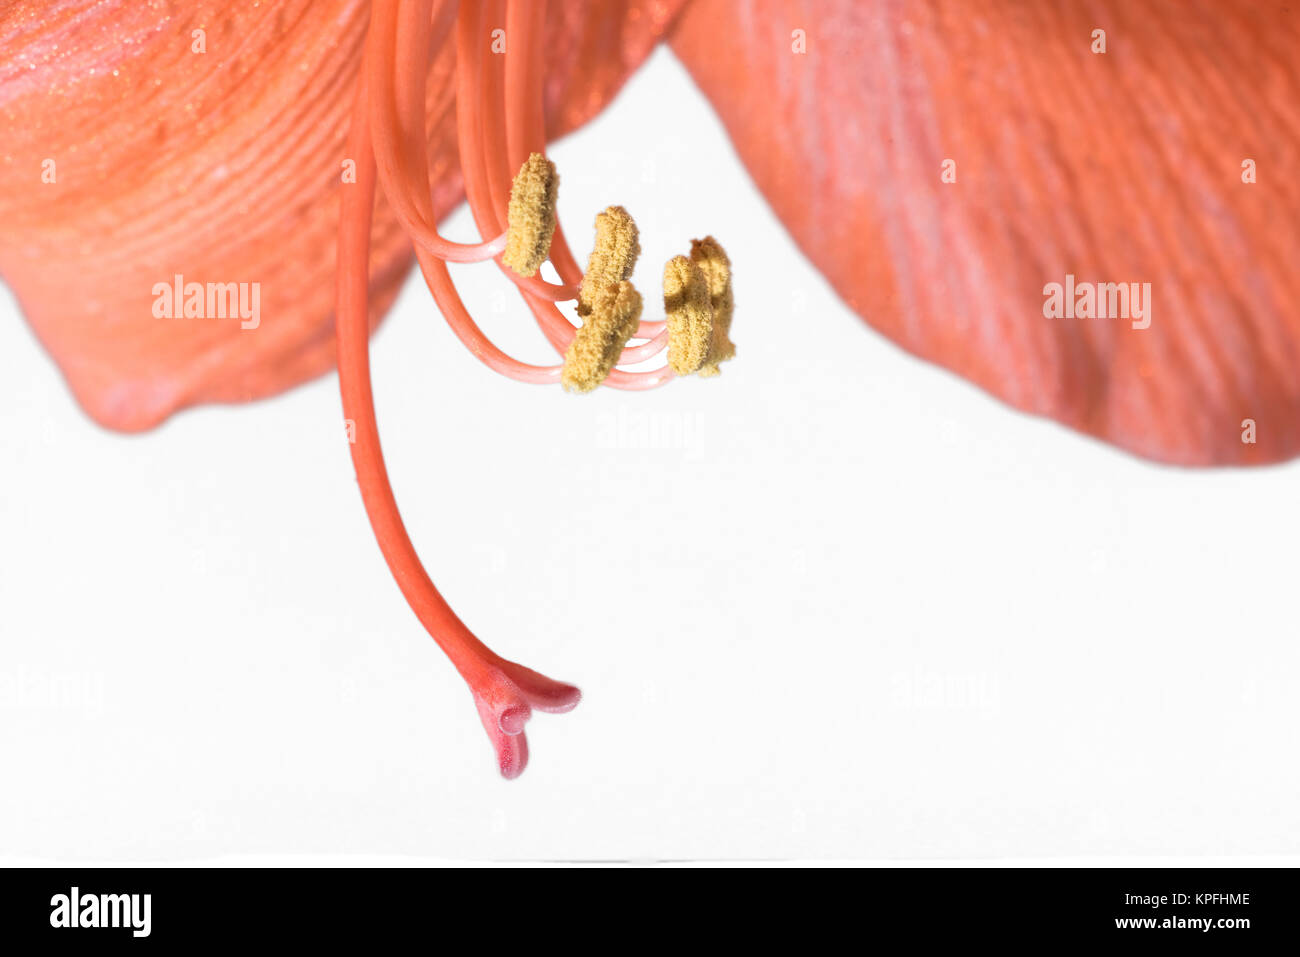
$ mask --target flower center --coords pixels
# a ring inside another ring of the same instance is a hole
[[[595,244],[585,273],[576,263],[557,219],[558,175],[546,157],[543,103],[545,0],[482,0],[460,4],[430,0],[386,0],[374,3],[350,130],[349,150],[357,165],[356,182],[342,186],[337,283],[340,386],[346,418],[354,424],[352,454],[365,506],[380,548],[411,608],[468,683],[505,777],[516,777],[528,759],[523,728],[533,709],[559,712],[577,706],[579,691],[500,657],[474,636],[436,590],[410,542],[390,487],[379,441],[370,384],[368,266],[372,206],[378,184],[411,239],[425,282],[457,338],[488,367],[519,382],[561,384],[580,393],[605,385],[628,390],[651,389],[694,371],[708,376],[735,353],[728,335],[732,309],[730,265],[715,239],[695,240],[690,256],[671,259],[664,273],[665,321],[641,320],[642,298],[630,281],[640,248],[636,225],[624,208],[613,205],[597,216]],[[428,176],[424,82],[431,58],[453,36],[457,55],[456,121],[464,190],[481,242],[452,242],[438,234]],[[517,287],[541,331],[564,362],[546,366],[526,364],[506,354],[485,335],[463,304],[447,263],[481,263],[491,259]],[[668,363],[649,372],[619,369],[657,355],[668,347]],[[537,273],[549,260],[562,282],[550,283]],[[577,328],[557,304],[576,300]],[[504,21],[505,52],[492,51]]]

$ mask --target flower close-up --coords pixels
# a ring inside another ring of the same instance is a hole
[[[713,107],[724,137],[798,248],[870,328],[917,357],[952,371],[1004,403],[1156,463],[1191,467],[1271,465],[1300,454],[1300,229],[1300,108],[1295,85],[1300,18],[1286,2],[797,0],[10,0],[0,3],[0,275],[81,410],[111,433],[149,432],[190,407],[259,401],[338,370],[345,435],[372,533],[407,604],[468,685],[504,777],[518,777],[529,759],[524,727],[534,712],[569,712],[580,691],[499,655],[472,633],[433,583],[407,533],[379,441],[383,416],[372,396],[370,337],[416,269],[437,312],[486,374],[569,393],[575,403],[600,390],[724,389],[758,332],[746,318],[770,307],[783,279],[747,269],[724,225],[664,238],[676,253],[636,269],[645,243],[631,200],[572,210],[548,145],[595,119],[658,46],[667,44]],[[455,285],[464,270],[487,270],[553,355],[542,363],[517,358],[491,338]],[[816,340],[825,316],[802,315],[780,322],[781,335]],[[452,239],[439,230],[464,200],[477,235]],[[713,172],[688,152],[682,168],[703,179]],[[667,188],[653,202],[671,212],[678,198]]]

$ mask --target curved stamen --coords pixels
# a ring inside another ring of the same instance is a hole
[[[504,250],[505,238],[498,230],[489,241],[471,244],[456,243],[440,236],[432,220],[421,214],[419,198],[429,193],[424,118],[424,83],[395,83],[395,77],[426,77],[430,47],[442,44],[451,26],[449,17],[440,15],[435,23],[429,1],[392,3],[373,4],[366,57],[371,66],[368,97],[372,139],[380,183],[401,225],[417,245],[441,259],[456,262],[476,262],[489,260]],[[405,117],[399,116],[398,102],[405,98]],[[418,118],[410,104],[418,93]]]
[[[483,4],[476,7],[463,5],[456,25],[458,142],[468,205],[481,233],[490,234],[505,226],[500,216],[505,207],[494,206],[488,180],[487,141],[481,134],[484,128],[484,112],[492,110],[482,80],[484,65],[485,28],[490,12],[489,5]],[[572,339],[575,329],[553,305],[556,299],[546,295],[530,296],[530,288],[541,280],[522,278],[502,264],[501,270],[516,282],[529,305],[544,335],[559,354],[563,355]],[[542,299],[548,308],[538,309],[536,299]]]
[[[514,380],[531,384],[552,384],[559,381],[562,365],[536,366],[522,363],[500,350],[481,330],[469,313],[455,288],[446,265],[422,250],[417,250],[417,258],[426,283],[438,306],[456,336],[466,348],[492,370]]]
[[[491,168],[503,167],[503,162],[491,163],[485,153],[513,141],[516,155],[543,147],[541,57],[530,53],[541,47],[544,2],[511,0],[507,9],[507,44],[503,70],[508,79],[504,124],[498,114],[491,84],[484,81],[484,74],[494,67],[485,51],[491,17],[500,10],[499,4],[480,4],[477,9],[461,8],[456,27],[457,59],[457,108],[458,138],[468,203],[480,231],[486,235],[504,227],[499,206],[494,205],[489,181]],[[570,321],[553,306],[555,302],[574,298],[578,289],[531,281],[503,266],[503,270],[519,287],[543,334],[558,353],[564,356],[577,333]],[[619,363],[642,362],[662,350],[667,341],[661,337],[665,322],[641,322],[636,334],[651,341],[628,349]],[[664,384],[673,377],[660,370],[631,373],[616,370],[604,381],[621,389],[647,389]],[[567,271],[562,262],[567,249],[562,242],[562,230],[557,224],[550,251],[563,277],[576,285],[583,276],[575,264]],[[506,136],[475,136],[493,126],[506,128]],[[524,153],[516,169],[528,158]]]
[[[578,331],[566,353],[561,382],[567,391],[591,392],[604,381],[619,360],[625,346],[636,330],[643,305],[642,298],[631,282],[622,281],[608,286],[590,298],[591,307],[582,327]]]
[[[415,249],[421,270],[445,320],[468,350],[494,371],[516,380],[529,383],[550,383],[558,380],[560,366],[533,366],[514,359],[495,346],[472,319],[456,291],[445,264],[417,242]],[[391,16],[391,4],[375,19],[375,29],[396,29],[405,40],[400,46],[397,64],[399,75],[418,77],[426,75],[429,55],[447,38],[455,12],[454,5],[441,5],[437,12],[437,22],[433,22],[430,0],[401,0],[395,17]],[[425,100],[423,83],[405,83],[396,88],[392,115],[405,134],[406,156],[419,155],[417,176],[407,164],[406,173],[426,183],[426,189],[408,180],[402,184],[402,194],[396,199],[388,195],[391,203],[405,202],[416,219],[427,223],[435,220],[431,194],[427,187],[427,169],[424,158],[425,144]],[[368,119],[374,119],[375,98],[368,96],[367,101],[371,109]],[[382,46],[368,51],[367,56],[383,54]],[[366,71],[373,75],[375,67]]]
[[[551,283],[536,276],[530,277],[521,276],[509,268],[504,271],[514,283],[520,287],[521,291],[549,302],[558,302],[575,300],[578,295],[578,288],[573,285],[559,285]],[[560,230],[557,225],[557,235]]]
[[[657,369],[638,372],[630,372],[616,368],[605,378],[603,385],[626,391],[643,391],[660,387],[672,380],[675,376],[671,369],[666,366]],[[528,305],[534,313],[543,332],[554,347],[564,355],[572,341],[572,336],[568,337],[561,349],[559,338],[553,338],[548,327],[548,310],[558,316],[558,311],[553,304],[542,302],[530,297],[525,297]]]
[[[473,9],[462,8],[457,24],[457,97],[458,137],[469,205],[481,232],[488,235],[506,226],[499,212],[506,207],[497,201],[510,179],[510,169],[519,170],[532,152],[544,152],[544,142],[530,126],[532,117],[541,117],[541,99],[528,114],[528,123],[516,119],[515,141],[537,143],[537,149],[525,152],[517,164],[507,158],[508,117],[502,118],[503,71],[512,62],[528,62],[527,52],[540,31],[516,26],[517,34],[507,26],[506,54],[485,54],[489,26],[501,12],[500,4],[484,3]],[[503,271],[523,292],[551,303],[576,299],[578,278],[559,286],[537,277],[522,277],[497,260]],[[573,327],[562,315],[546,313],[544,333],[562,355],[573,332]],[[515,82],[535,82],[540,97],[541,84],[533,76],[515,77]],[[558,222],[551,244],[552,251],[563,234]],[[541,62],[539,49],[536,55],[539,76]],[[544,16],[545,3],[539,3],[540,14]],[[538,11],[534,10],[528,19],[535,21]]]
[[[509,167],[517,170],[531,152],[544,152],[546,143],[544,85],[545,18],[548,0],[508,0],[506,13],[507,47],[505,55],[505,113]],[[567,244],[562,227],[558,228],[552,243],[551,258],[565,285],[577,287],[582,277],[582,270]]]
[[[497,40],[492,34],[505,26],[504,0],[479,0],[478,41],[475,45],[479,64],[480,102],[487,106],[480,114],[482,123],[480,133],[486,185],[493,209],[503,211],[507,208],[510,184],[514,170],[508,163],[505,121],[503,115],[504,93],[504,69],[505,53],[489,49],[486,56],[484,50],[488,39]],[[508,34],[504,39],[508,51],[512,39]]]
[[[644,372],[628,372],[617,368],[610,373],[603,385],[624,391],[645,391],[661,387],[665,385],[676,377],[671,369],[666,365],[660,368]]]
[[[663,351],[669,345],[669,332],[665,329],[643,343],[628,346],[624,349],[620,358],[620,364],[630,365],[648,360]]]

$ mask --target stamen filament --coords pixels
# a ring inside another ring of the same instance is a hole
[[[456,26],[458,143],[468,205],[481,234],[492,235],[505,229],[506,223],[503,217],[506,205],[496,205],[491,189],[486,152],[488,142],[483,134],[486,127],[481,109],[485,104],[491,109],[480,77],[483,69],[485,34],[483,30],[489,11],[486,4],[462,5]],[[524,291],[553,302],[576,298],[576,288],[556,286],[537,277],[522,277],[498,261],[502,271]],[[572,326],[565,320],[564,325],[572,331]]]
[[[442,43],[451,24],[444,16],[434,25],[428,3],[374,3],[367,47],[367,62],[371,64],[369,87],[369,106],[374,153],[381,185],[399,221],[415,243],[441,259],[454,262],[479,262],[491,259],[503,252],[506,238],[502,229],[484,233],[494,238],[479,243],[463,244],[443,239],[430,218],[421,214],[419,198],[428,195],[427,147],[424,131],[424,82],[419,82],[415,91],[408,83],[399,88],[408,101],[405,127],[397,114],[399,99],[395,76],[424,77],[427,73],[428,52],[432,43]],[[419,92],[418,118],[409,102],[412,92]],[[402,29],[399,45],[399,15]]]
[[[531,384],[553,384],[559,381],[562,365],[534,366],[518,361],[502,351],[485,335],[469,313],[456,290],[446,265],[422,250],[417,250],[417,258],[427,285],[450,328],[466,348],[492,370],[514,380]]]
[[[427,285],[448,325],[468,350],[495,371],[515,380],[530,383],[549,383],[557,381],[559,366],[550,367],[529,365],[514,359],[495,346],[477,325],[463,305],[444,263],[417,244],[415,251]],[[391,25],[403,38],[398,57],[399,74],[416,77],[425,76],[432,35],[443,41],[452,26],[450,18],[444,13],[437,24],[432,24],[429,0],[401,0],[395,19],[388,4],[382,16],[377,13],[377,25],[381,30]],[[418,153],[421,158],[419,176],[427,180],[427,170],[423,159],[425,147],[425,110],[423,84],[402,84],[395,91],[395,113],[410,142],[413,131],[418,134],[418,145],[411,143],[406,155]],[[427,188],[412,187],[408,181],[403,197],[422,221],[432,222],[434,217],[431,194]],[[372,95],[368,101],[373,114],[377,102]],[[390,115],[380,104],[380,113]]]
[[[480,0],[478,41],[474,44],[479,66],[478,75],[480,101],[487,104],[487,109],[480,114],[482,125],[480,132],[488,192],[494,210],[504,211],[508,205],[509,187],[514,170],[508,165],[505,122],[503,114],[504,94],[504,55],[491,50],[489,56],[484,53],[485,40],[491,36],[491,28],[505,26],[505,13],[503,0]],[[507,34],[505,39],[508,49],[511,39]]]
[[[623,350],[620,360],[620,364],[633,364],[647,360],[662,352],[668,344],[669,336],[667,330],[663,330],[653,337],[644,342],[637,345],[631,345]]]
[[[481,233],[489,234],[503,228],[502,206],[495,204],[488,181],[491,165],[485,153],[495,145],[500,148],[504,139],[475,136],[490,127],[494,101],[483,79],[487,30],[495,5],[485,3],[472,10],[462,5],[456,26],[458,140],[468,203]],[[511,30],[509,15],[514,7],[533,8],[533,0],[510,0],[507,17],[506,71],[515,80],[505,106],[507,128],[514,127],[520,153],[533,144],[544,145],[540,125],[543,113],[541,76],[528,76],[528,50],[541,46],[541,19],[536,11],[514,10],[515,26]],[[557,226],[551,245],[551,257],[567,282],[562,288],[533,277],[523,278],[507,267],[500,268],[519,288],[545,337],[559,355],[565,355],[576,333],[572,323],[553,306],[555,302],[576,298],[582,275],[575,262],[569,270],[562,265],[567,251],[561,227]],[[605,381],[616,388],[633,389],[654,388],[672,379],[660,370],[632,373],[615,370]],[[660,322],[642,322],[636,333],[656,342],[652,348],[630,347],[634,357],[619,359],[628,363],[644,361],[663,349],[657,336],[666,326]],[[523,60],[523,67],[510,72],[510,59]],[[525,152],[518,166],[528,158]],[[540,75],[540,58],[536,62]]]
[[[480,135],[485,128],[481,108],[491,110],[491,102],[483,99],[486,94],[482,80],[485,38],[484,27],[491,12],[489,4],[481,4],[476,9],[462,5],[456,28],[457,60],[457,105],[458,139],[467,200],[480,231],[486,235],[505,226],[500,214],[506,208],[494,205],[488,181],[490,167],[485,153],[493,142]],[[561,297],[560,289],[554,289],[555,295],[547,295],[550,284],[533,277],[526,279],[500,263],[502,272],[516,282],[545,337],[559,355],[564,355],[575,333],[574,326],[553,306]],[[563,299],[576,298],[576,290],[564,288]]]
[[[505,107],[509,168],[518,169],[531,152],[544,152],[546,143],[544,83],[545,21],[548,0],[508,0],[506,15],[507,45],[505,57],[506,87]],[[582,270],[567,243],[562,227],[557,227],[551,250],[551,258],[564,284],[575,287],[581,282]]]

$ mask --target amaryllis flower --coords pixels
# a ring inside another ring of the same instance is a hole
[[[622,206],[581,212],[596,224],[584,270],[557,220],[559,174],[545,157],[546,143],[594,116],[656,44],[667,39],[713,102],[742,159],[802,247],[855,311],[903,347],[954,370],[1010,403],[1159,461],[1199,465],[1280,461],[1300,450],[1296,288],[1299,129],[1293,54],[1300,29],[1285,4],[1114,0],[1030,4],[999,0],[374,0],[210,0],[184,4],[110,0],[55,0],[0,7],[0,270],[85,411],[112,430],[147,430],[185,406],[265,397],[338,367],[354,462],[377,541],[413,610],[467,680],[505,775],[518,775],[528,758],[523,726],[533,710],[569,710],[578,690],[498,657],[467,630],[428,579],[406,534],[387,480],[369,387],[368,336],[416,259],[438,307],[463,343],[492,370],[526,383],[647,389],[689,373],[712,376],[731,355],[732,265],[714,237],[681,237],[681,254],[663,266],[663,318],[630,281],[639,247],[634,219]],[[551,366],[521,364],[487,340],[457,296],[446,263],[481,263],[514,287],[558,357]],[[1144,290],[1140,321],[1075,306],[1075,287]],[[452,243],[436,227],[465,195],[481,238]],[[242,322],[171,322],[218,307]],[[741,304],[761,304],[762,277],[749,277]],[[621,369],[667,351],[665,365],[651,372]],[[1051,308],[1054,287],[1070,308]]]

